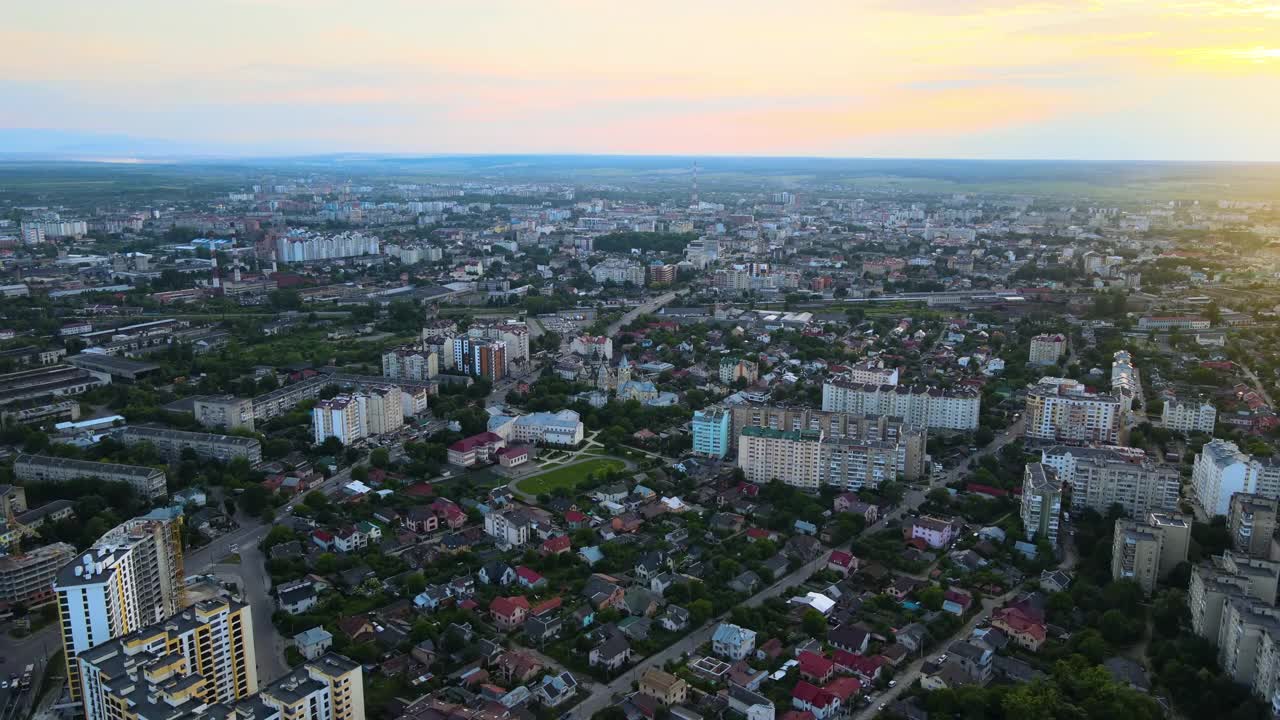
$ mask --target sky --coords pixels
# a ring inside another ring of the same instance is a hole
[[[73,1],[9,2],[0,25],[0,151],[35,150],[107,137],[169,152],[259,154],[334,152],[421,153],[540,153],[1280,161],[1280,0],[801,0],[792,2],[743,0],[364,0],[358,3],[325,0]]]

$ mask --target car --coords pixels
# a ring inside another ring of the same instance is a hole
[[[235,553],[239,552],[239,545],[235,543],[234,543],[230,545],[230,551],[231,553]]]
[[[0,689],[8,689],[10,684],[8,680],[0,680]]]
[[[890,680],[888,683],[888,687],[892,688],[896,687],[896,680]]]
[[[886,703],[881,703],[878,708],[878,711],[883,711],[886,709],[887,705]]]

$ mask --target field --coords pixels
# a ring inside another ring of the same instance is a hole
[[[625,462],[611,458],[597,458],[569,466],[556,468],[545,473],[527,478],[518,482],[517,487],[520,491],[530,495],[548,493],[557,488],[573,489],[586,478],[588,474],[605,470],[618,470],[625,467]]]

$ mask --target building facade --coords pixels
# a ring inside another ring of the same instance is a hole
[[[252,399],[226,395],[224,396],[205,396],[196,399],[193,406],[194,417],[204,427],[214,429],[231,430],[242,428],[253,430],[255,421],[253,403]]]
[[[123,482],[131,486],[139,496],[151,500],[168,495],[166,475],[163,471],[151,467],[97,462],[41,455],[19,454],[14,459],[13,470],[16,478],[25,482],[64,482],[85,478],[94,478],[105,481]]]
[[[140,426],[128,426],[117,435],[123,443],[130,445],[148,441],[165,457],[171,461],[180,460],[183,449],[190,449],[199,457],[229,461],[241,457],[256,465],[262,461],[261,445],[257,439],[237,436],[174,430]]]
[[[1188,435],[1196,432],[1212,435],[1215,429],[1217,413],[1216,409],[1210,402],[1199,400],[1185,400],[1174,398],[1166,399],[1162,412],[1162,424],[1166,429]]]
[[[856,383],[844,375],[827,380],[823,386],[822,411],[846,413],[857,415],[882,415],[900,417],[905,423],[930,429],[947,429],[968,431],[977,430],[980,406],[980,396],[976,391],[966,388],[947,390],[936,388],[906,386],[870,385]]]
[[[1131,517],[1142,517],[1152,511],[1175,509],[1178,503],[1181,478],[1175,469],[1152,462],[1142,449],[1114,446],[1079,447],[1056,445],[1042,450],[1041,462],[1055,470],[1060,481],[1072,488],[1071,509],[1075,512],[1090,508],[1105,516],[1116,503]]]
[[[1126,436],[1125,415],[1121,401],[1115,396],[1090,392],[1085,386],[1074,380],[1062,378],[1042,378],[1039,382],[1028,390],[1024,416],[1026,437],[1037,440],[1078,444],[1093,443],[1112,445],[1122,444]]]
[[[1277,528],[1277,516],[1280,511],[1280,502],[1275,497],[1270,498],[1254,494],[1238,493],[1231,496],[1230,500],[1227,525],[1234,551],[1240,554],[1256,557],[1269,557],[1271,553],[1272,540]]]
[[[718,459],[723,459],[728,455],[731,443],[730,439],[731,413],[727,410],[717,407],[694,411],[691,423],[693,453],[699,456]]]
[[[1061,483],[1053,469],[1041,463],[1030,463],[1025,467],[1021,498],[1021,515],[1027,540],[1033,540],[1039,537],[1045,538],[1056,546],[1061,512]]]
[[[1271,458],[1254,458],[1241,451],[1235,443],[1219,439],[1215,439],[1204,445],[1195,458],[1192,470],[1191,486],[1194,497],[1208,515],[1227,515],[1230,509],[1230,498],[1237,493],[1255,494],[1267,498],[1280,498],[1280,463]]]
[[[137,713],[139,717],[155,717],[146,710],[157,705],[196,708],[203,705],[231,704],[249,697],[258,690],[252,619],[247,605],[220,599],[202,601],[165,620],[82,652],[77,658],[85,720],[115,720]]]
[[[74,546],[59,542],[42,546],[25,553],[0,555],[0,603],[21,604],[30,607],[41,605],[53,597],[52,585],[58,571],[70,561],[76,552]]]
[[[1029,353],[1029,362],[1034,365],[1047,366],[1055,365],[1065,352],[1067,344],[1066,336],[1059,334],[1040,334],[1031,339]]]
[[[68,680],[73,699],[79,699],[81,688],[77,658],[80,653],[172,616],[179,610],[179,596],[184,580],[182,565],[181,516],[173,517],[154,514],[120,524],[103,536],[87,551],[78,555],[59,570],[53,584],[62,625],[64,656],[67,664]]]

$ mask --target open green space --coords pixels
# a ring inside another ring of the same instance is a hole
[[[558,488],[572,489],[585,480],[589,474],[604,471],[620,470],[626,466],[622,460],[611,458],[599,458],[559,468],[518,481],[517,487],[520,491],[530,495],[548,493]]]

